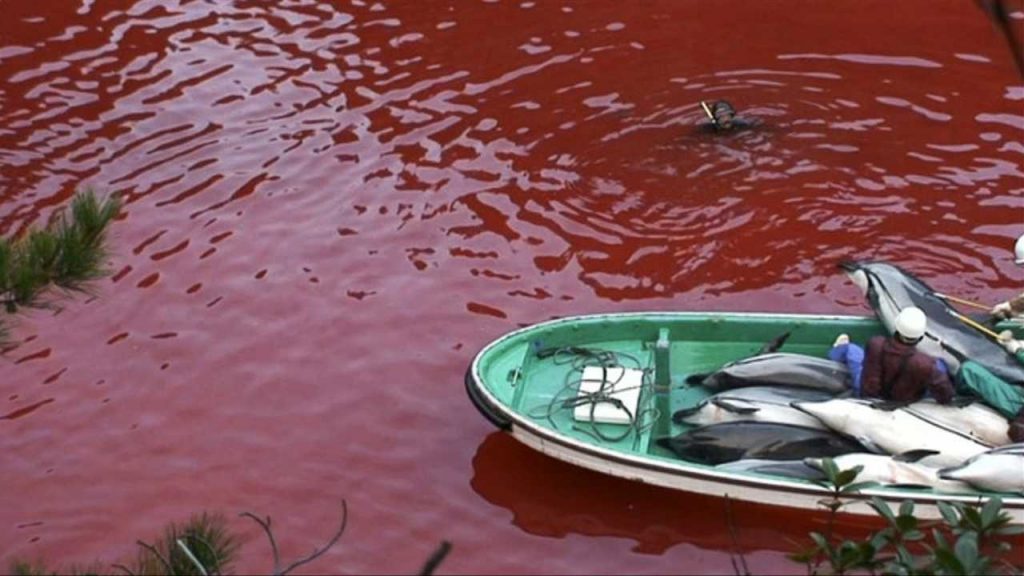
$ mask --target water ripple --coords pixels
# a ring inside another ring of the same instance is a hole
[[[504,449],[470,465],[487,425],[468,413],[458,385],[470,349],[509,328],[555,315],[637,308],[864,311],[833,266],[844,257],[876,257],[907,265],[942,291],[989,302],[1020,288],[1007,251],[1020,230],[1024,184],[1023,89],[988,21],[970,3],[941,12],[919,0],[912,20],[887,16],[884,27],[861,2],[801,3],[781,19],[774,4],[745,3],[741,12],[663,1],[635,11],[607,1],[560,5],[536,2],[215,2],[140,0],[122,3],[15,3],[0,28],[0,231],[12,235],[44,222],[81,187],[120,193],[127,206],[112,230],[112,277],[93,300],[77,300],[56,318],[41,312],[17,324],[5,388],[4,485],[19,499],[0,502],[13,520],[0,535],[14,553],[60,553],[85,561],[158,530],[168,513],[201,508],[250,509],[303,520],[284,527],[282,546],[300,547],[331,521],[323,504],[345,495],[379,532],[354,534],[330,564],[357,572],[406,572],[427,554],[406,546],[410,531],[426,542],[443,523],[456,543],[501,538],[525,551],[499,568],[522,572],[539,553],[564,558],[563,570],[636,572],[627,543],[594,560],[594,538],[532,539],[478,497],[493,495]],[[653,571],[728,567],[718,551],[654,545],[665,556],[650,564]],[[750,126],[724,135],[707,128],[700,101],[729,99]],[[476,572],[494,560],[466,545],[451,571]],[[578,517],[559,526],[558,534],[603,535]],[[637,508],[639,531],[659,513]],[[744,51],[721,37],[744,38]]]

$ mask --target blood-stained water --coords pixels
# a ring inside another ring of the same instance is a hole
[[[742,550],[754,573],[793,572],[786,556],[821,519],[735,502],[730,533],[724,502],[610,478],[543,457],[493,430],[465,398],[461,376],[475,351],[505,331],[561,315],[634,310],[727,310],[867,314],[868,310],[835,266],[843,258],[876,257],[907,267],[942,292],[992,304],[1022,289],[1024,269],[1011,266],[1012,239],[1024,231],[1024,87],[1005,38],[977,3],[932,0],[547,2],[543,1],[17,1],[4,3],[0,29],[0,233],[10,235],[43,223],[81,188],[123,195],[126,210],[111,230],[111,277],[96,284],[93,297],[64,300],[60,313],[36,312],[17,318],[0,379],[0,561],[41,558],[55,564],[122,561],[136,552],[135,542],[201,510],[222,511],[245,540],[239,571],[270,570],[269,544],[240,511],[271,515],[284,561],[302,556],[330,537],[346,499],[351,516],[342,542],[306,569],[310,572],[414,573],[442,538],[455,544],[441,571],[456,573],[732,573],[731,554]],[[702,131],[701,100],[729,99],[753,127],[721,136]],[[1019,39],[1024,12],[1020,1],[1007,3]]]

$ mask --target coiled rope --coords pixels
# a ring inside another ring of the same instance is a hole
[[[536,420],[545,419],[554,430],[559,429],[554,419],[555,415],[566,410],[574,411],[579,406],[589,405],[589,420],[585,422],[586,426],[575,423],[571,429],[605,442],[616,443],[635,433],[637,437],[652,428],[661,414],[656,407],[639,409],[634,415],[624,403],[612,395],[639,388],[641,398],[653,392],[654,386],[651,377],[651,366],[644,367],[640,360],[629,354],[594,348],[568,346],[551,349],[536,350],[536,356],[542,359],[550,357],[555,365],[570,365],[562,385],[547,404],[535,407],[527,412],[528,416]],[[601,403],[608,403],[625,412],[630,424],[623,426],[622,434],[610,435],[602,431],[594,420],[596,406]],[[580,393],[584,368],[595,366],[602,368],[602,381],[598,390]],[[626,369],[635,369],[642,372],[641,385],[616,388],[626,373]],[[611,368],[622,368],[618,378],[611,380],[608,375]]]

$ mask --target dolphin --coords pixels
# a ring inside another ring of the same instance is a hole
[[[699,427],[673,437],[664,437],[655,441],[658,445],[673,452],[682,459],[711,466],[742,459],[794,460],[815,456],[834,456],[846,453],[864,451],[864,447],[856,442],[827,431],[786,424],[759,422],[728,422]]]
[[[961,481],[939,478],[938,469],[916,463],[919,459],[934,455],[934,451],[921,450],[909,452],[894,456],[866,453],[845,454],[834,457],[833,461],[840,470],[850,469],[859,466],[863,467],[855,479],[860,482],[875,482],[879,484],[894,486],[928,488],[941,492],[950,492],[959,493],[972,491],[972,487]],[[805,458],[803,462],[808,466],[818,470],[823,470],[823,458]]]
[[[803,387],[822,390],[835,394],[848,390],[850,385],[850,372],[844,364],[826,359],[800,354],[775,352],[757,355],[732,362],[709,374],[697,374],[689,376],[686,381],[690,385],[698,384],[714,390],[723,390],[748,386],[760,386],[767,385]]]
[[[974,456],[957,466],[947,467],[938,471],[939,478],[966,482],[979,489],[1000,492],[1010,492],[1024,494],[1024,443],[1016,443],[997,448]]]
[[[917,416],[946,427],[961,431],[981,442],[993,447],[1005,445],[1011,443],[1008,433],[1009,429],[1009,421],[994,409],[980,402],[972,402],[966,405],[940,404],[933,399],[925,399],[904,406],[903,409]]]
[[[783,423],[821,429],[826,429],[825,425],[818,419],[791,407],[793,401],[820,401],[833,397],[828,392],[807,388],[775,386],[753,386],[720,392],[703,400],[694,407],[676,411],[671,418],[677,424],[705,425],[723,422],[740,421],[755,421]]]
[[[743,459],[714,466],[716,470],[732,473],[751,473],[816,481],[825,480],[827,477],[825,473],[819,469],[808,465],[802,460],[778,460],[756,459]]]
[[[794,402],[794,407],[818,418],[833,430],[845,436],[855,439],[873,452],[887,454],[899,454],[915,450],[928,450],[936,452],[921,462],[931,466],[950,466],[959,464],[970,457],[986,451],[989,447],[966,434],[919,417],[903,409],[887,410],[878,407],[879,403],[856,399],[833,399],[822,402]]]
[[[995,342],[953,315],[955,311],[922,281],[897,266],[882,262],[860,261],[848,261],[839,264],[861,290],[887,330],[892,334],[896,316],[904,307],[915,306],[923,310],[928,319],[927,335],[917,346],[921,351],[946,361],[955,374],[965,357],[980,364],[1005,381],[1017,385],[1024,385],[1024,366]]]

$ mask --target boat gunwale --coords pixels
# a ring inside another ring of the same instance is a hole
[[[480,361],[490,351],[504,343],[527,333],[583,320],[647,318],[687,318],[712,320],[718,318],[742,319],[819,320],[852,321],[882,324],[872,316],[798,313],[730,312],[660,311],[587,314],[553,319],[526,326],[507,333],[488,343],[474,356],[466,375],[466,387],[478,409],[497,412],[484,415],[493,423],[500,421],[507,424],[498,428],[515,435],[517,426],[543,440],[555,443],[567,449],[612,463],[638,469],[713,482],[724,485],[764,489],[819,498],[831,495],[831,491],[823,486],[722,471],[681,460],[676,462],[650,456],[633,455],[578,440],[534,422],[495,397],[484,384],[480,371]],[[889,502],[912,501],[916,504],[935,505],[939,502],[972,504],[998,496],[1003,502],[1004,509],[1024,512],[1024,496],[1013,496],[1006,493],[982,492],[968,495],[964,494],[925,493],[890,487],[886,488],[868,488],[844,497],[861,500],[877,497]],[[481,397],[474,398],[474,392]]]

